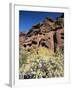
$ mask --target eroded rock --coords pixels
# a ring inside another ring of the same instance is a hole
[[[57,49],[63,49],[64,43],[64,16],[62,15],[63,16],[56,18],[58,19],[54,21],[50,18],[46,17],[44,21],[42,23],[38,23],[38,24],[32,26],[31,30],[28,31],[30,32],[24,33],[22,32],[21,34],[20,32],[19,39],[20,44],[24,46],[24,48],[29,49],[27,50],[31,49],[31,47],[37,48],[37,47],[41,46],[51,50],[54,52],[56,52]]]

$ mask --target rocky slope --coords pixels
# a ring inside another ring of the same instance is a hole
[[[59,50],[63,51],[64,39],[64,16],[63,15],[59,17],[54,21],[49,17],[46,17],[42,22],[32,26],[32,28],[28,31],[30,32],[24,33],[25,32],[20,32],[19,37],[20,46],[21,45],[28,50],[33,49],[31,48],[36,48],[41,46],[51,50],[54,52],[56,52],[57,49],[61,49]]]

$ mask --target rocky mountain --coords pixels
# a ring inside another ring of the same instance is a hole
[[[63,51],[64,47],[64,15],[63,15],[59,17],[55,20],[53,20],[49,17],[46,17],[42,22],[32,26],[32,27],[27,33],[23,32],[20,32],[19,35],[19,41],[20,45],[21,45],[29,51],[33,48],[36,48],[41,46],[51,50],[51,51],[56,52],[58,48],[59,49],[60,49],[62,53],[64,50]]]

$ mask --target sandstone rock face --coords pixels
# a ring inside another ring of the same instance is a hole
[[[64,45],[64,17],[62,16],[60,17],[58,17],[56,21],[51,20],[53,19],[47,18],[46,18],[43,22],[36,25],[33,25],[30,31],[29,29],[29,32],[25,33],[21,32],[23,33],[20,33],[19,38],[20,45],[24,45],[22,46],[27,49],[36,48],[41,46],[51,50],[54,52],[58,49],[61,49]]]
[[[27,35],[23,32],[20,32],[19,35],[19,44],[22,45],[23,45],[23,44],[25,40],[25,35]]]
[[[57,48],[63,49],[62,48],[64,45],[64,29],[62,28],[63,29],[59,29],[56,31],[57,43]]]
[[[47,36],[48,36],[48,42],[49,50],[50,48],[53,52],[54,50],[54,41],[53,37],[55,32],[54,31],[50,31],[52,32],[49,32]]]

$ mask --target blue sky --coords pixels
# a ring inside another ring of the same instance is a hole
[[[60,16],[61,16],[62,13],[52,12],[46,12],[32,11],[24,11],[20,10],[19,13],[19,31],[22,32],[28,32],[34,24],[36,24],[44,20],[45,18],[45,17],[49,16],[53,19],[55,19]]]

